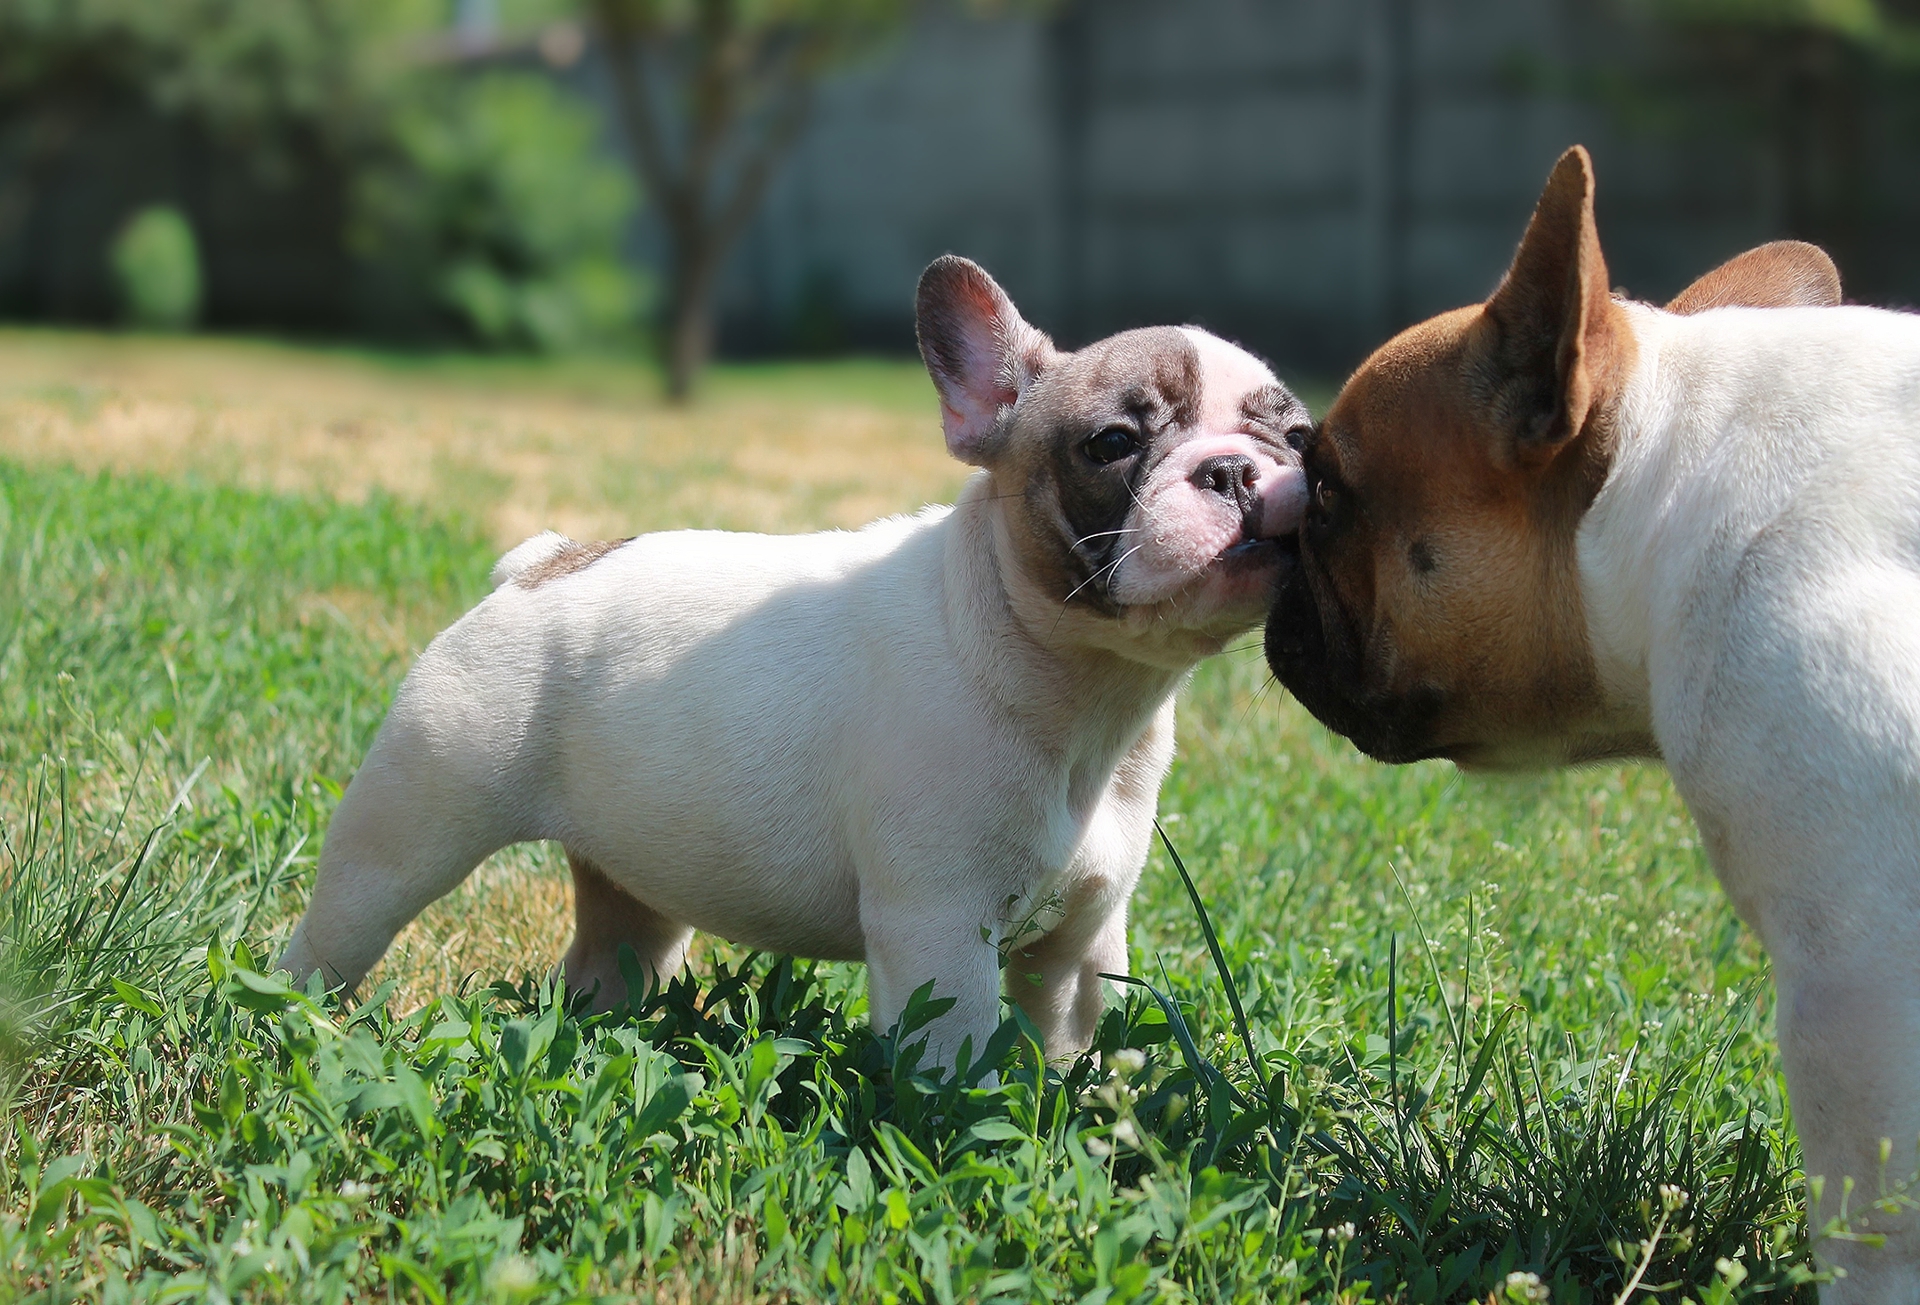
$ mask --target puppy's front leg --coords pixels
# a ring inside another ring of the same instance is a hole
[[[1105,986],[1100,974],[1127,972],[1127,891],[1110,881],[1092,876],[1077,883],[1066,894],[1066,914],[1050,932],[1011,953],[1005,973],[1008,993],[1042,1032],[1047,1058],[1057,1061],[1074,1057],[1091,1043],[1105,1008]]]
[[[933,999],[952,998],[956,1004],[926,1027],[927,1054],[922,1063],[956,1067],[963,1044],[969,1044],[968,1060],[978,1056],[999,1024],[999,957],[991,937],[982,939],[984,912],[946,903],[931,906],[907,901],[889,910],[863,901],[862,922],[868,968],[870,1021],[876,1030],[889,1029],[901,1016],[912,993],[930,979],[934,981]]]

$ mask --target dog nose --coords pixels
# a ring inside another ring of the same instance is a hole
[[[1257,503],[1258,468],[1251,458],[1241,454],[1224,454],[1205,459],[1196,466],[1191,479],[1200,489],[1218,494],[1234,504],[1243,517],[1253,514]]]

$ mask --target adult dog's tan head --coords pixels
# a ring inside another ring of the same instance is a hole
[[[1619,433],[1620,397],[1637,358],[1629,311],[1612,297],[1594,220],[1592,161],[1575,146],[1556,165],[1508,272],[1488,302],[1421,322],[1381,347],[1349,380],[1305,451],[1311,505],[1302,531],[1301,566],[1278,598],[1265,635],[1268,659],[1278,679],[1322,721],[1383,762],[1446,757],[1471,767],[1553,764],[1649,751],[1650,740],[1608,718],[1592,662],[1576,570],[1574,535],[1605,480]],[[1829,259],[1813,246],[1783,242],[1751,251],[1705,276],[1667,306],[1670,312],[1696,312],[1715,307],[1838,303],[1840,283]]]

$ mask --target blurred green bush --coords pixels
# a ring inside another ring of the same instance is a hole
[[[106,316],[119,309],[144,319],[147,290],[163,282],[169,237],[142,218],[136,243],[126,215],[168,204],[201,240],[203,317],[218,325],[309,327],[546,350],[580,347],[626,334],[640,305],[641,279],[621,261],[621,240],[637,198],[623,166],[598,152],[596,116],[541,62],[540,32],[566,8],[543,0],[505,0],[481,40],[460,27],[454,0],[0,0],[0,282],[0,311],[28,316]],[[68,285],[80,261],[101,281],[97,295],[56,304],[32,279]],[[93,242],[76,259],[74,240]]]
[[[192,227],[176,207],[155,204],[139,211],[125,224],[111,246],[109,259],[114,273],[125,317],[132,325],[159,330],[185,330],[194,325],[200,311],[202,284],[199,254]]]
[[[575,348],[617,335],[634,323],[641,282],[619,259],[619,244],[635,205],[633,188],[625,171],[596,155],[594,115],[540,74],[493,72],[434,88],[401,108],[392,125],[395,156],[363,175],[356,193],[356,242],[365,252],[421,276],[424,287],[483,344],[553,351]]]

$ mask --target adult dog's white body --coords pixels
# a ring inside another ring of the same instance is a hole
[[[1576,147],[1556,167],[1506,277],[1487,303],[1434,317],[1386,343],[1345,385],[1304,454],[1315,505],[1303,524],[1300,566],[1269,618],[1266,649],[1277,676],[1319,717],[1383,761],[1446,757],[1468,766],[1515,768],[1636,755],[1664,758],[1734,906],[1764,942],[1775,968],[1780,1046],[1808,1174],[1824,1181],[1814,1228],[1841,1211],[1848,1182],[1854,1231],[1886,1235],[1884,1247],[1838,1238],[1815,1249],[1843,1274],[1823,1300],[1920,1305],[1920,1216],[1870,1204],[1920,1163],[1920,317],[1840,305],[1838,274],[1820,250],[1789,242],[1760,247],[1707,274],[1663,310],[1612,296],[1594,219],[1591,159]]]
[[[1920,1131],[1920,318],[1864,308],[1720,309],[1689,317],[1629,306],[1639,363],[1622,392],[1614,467],[1579,531],[1579,568],[1599,675],[1623,721],[1644,720],[1700,828],[1716,871],[1739,912],[1767,945],[1778,989],[1778,1031],[1808,1173],[1828,1178],[1827,1212],[1836,1211],[1841,1175],[1856,1181],[1855,1212],[1879,1192],[1878,1139],[1893,1142],[1885,1179],[1900,1182],[1915,1172]],[[1851,1276],[1831,1298],[1883,1302],[1920,1301],[1920,1249],[1911,1222],[1866,1212],[1866,1228],[1906,1227],[1887,1252],[1864,1248],[1847,1256]]]
[[[977,1054],[998,1022],[1004,948],[1009,987],[1058,1057],[1087,1046],[1103,1007],[1101,973],[1126,969],[1126,904],[1146,858],[1158,788],[1173,753],[1173,693],[1191,666],[1265,615],[1305,502],[1293,438],[1309,429],[1306,411],[1255,358],[1203,332],[1166,328],[1126,333],[1069,355],[1055,350],[978,267],[951,257],[930,267],[920,289],[920,329],[952,452],[980,467],[956,505],[845,532],[790,536],[678,531],[599,546],[540,535],[501,560],[493,594],[435,640],[412,671],[329,827],[313,898],[281,962],[298,976],[356,985],[403,926],[500,846],[544,838],[565,846],[576,882],[576,936],[562,964],[569,985],[615,1003],[627,990],[619,949],[629,945],[649,982],[677,971],[696,927],[757,948],[868,962],[873,1021],[891,1025],[921,985],[956,1004],[928,1030],[933,1055],[951,1065],[968,1038]]]

